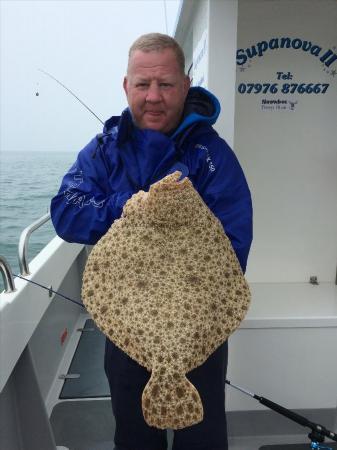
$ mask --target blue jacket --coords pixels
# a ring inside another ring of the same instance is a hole
[[[220,106],[216,97],[206,90],[199,87],[190,89],[185,105],[184,115],[180,125],[171,136],[150,129],[139,129],[134,126],[129,109],[124,110],[121,116],[110,118],[105,124],[103,133],[95,137],[79,154],[75,163],[64,177],[59,192],[51,201],[51,218],[57,234],[66,241],[94,245],[108,230],[113,222],[121,216],[123,206],[130,197],[141,189],[147,191],[150,185],[176,170],[182,171],[184,176],[188,176],[204,201],[221,222],[231,242],[244,272],[252,239],[252,209],[250,192],[242,170],[234,153],[212,127],[220,112]]]

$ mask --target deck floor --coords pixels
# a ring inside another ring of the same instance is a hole
[[[51,414],[50,420],[54,433],[56,444],[72,450],[114,450],[113,438],[115,425],[109,398],[108,385],[103,369],[104,337],[95,326],[92,320],[86,320],[83,332],[69,366],[68,373],[80,373],[80,378],[67,380],[60,391]],[[246,413],[227,413],[229,440],[229,450],[306,450],[311,448],[305,429],[276,414],[264,411]],[[322,417],[322,411],[318,412],[321,422],[330,427],[329,415]],[[168,450],[172,449],[173,433],[168,431]],[[326,446],[337,450],[337,444],[325,444]],[[315,421],[316,417],[314,416],[308,419]],[[266,428],[269,434],[263,434]]]
[[[111,413],[111,407],[109,399],[94,400],[63,401],[56,405],[51,416],[51,422],[57,444],[67,447],[71,450],[113,450],[114,419]],[[259,436],[229,437],[229,450],[258,450],[263,446],[269,445],[292,444],[296,443],[301,444],[307,442],[307,444],[296,447],[290,447],[289,450],[301,450],[310,449],[310,445],[308,439],[305,435],[273,435],[265,436]],[[172,449],[172,435],[169,431],[168,438],[168,450]],[[262,450],[274,450],[272,447]],[[286,445],[283,450],[288,450]],[[280,450],[280,447],[274,449]],[[337,445],[332,448],[336,449]]]

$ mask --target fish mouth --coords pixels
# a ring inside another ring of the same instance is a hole
[[[182,176],[182,172],[178,170],[168,175],[158,182],[150,186],[150,193],[156,192],[169,191],[179,191],[191,187],[191,183],[188,177],[181,178]]]

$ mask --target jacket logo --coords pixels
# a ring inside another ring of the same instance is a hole
[[[214,172],[216,169],[211,159],[208,148],[207,147],[200,144],[196,144],[195,147],[196,148],[204,150],[206,154],[206,161],[208,165],[209,169],[210,172]]]
[[[74,175],[74,179],[75,183],[70,183],[68,187],[64,192],[64,195],[67,201],[67,204],[71,204],[76,205],[80,208],[84,206],[90,205],[96,208],[100,208],[104,206],[105,200],[98,202],[96,201],[94,196],[87,198],[90,196],[83,194],[77,190],[78,186],[83,183],[83,174],[81,170],[80,172]]]

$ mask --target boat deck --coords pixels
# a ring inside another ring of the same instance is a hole
[[[69,354],[64,363],[64,372],[68,374],[80,374],[77,378],[66,379],[63,383],[59,379],[54,387],[54,399],[49,399],[50,420],[53,430],[57,446],[64,447],[70,450],[113,450],[114,418],[111,409],[108,384],[103,369],[103,360],[105,339],[87,315],[83,315],[79,323],[76,340],[71,344],[74,348],[73,355]],[[301,450],[310,449],[310,442],[305,429],[283,417],[271,411],[260,410],[247,412],[228,412],[229,450]],[[331,413],[320,410],[310,412],[310,420],[324,423],[328,427],[333,427]],[[173,432],[168,430],[168,450],[172,449]],[[337,444],[324,444],[333,449],[337,449]]]
[[[114,419],[111,413],[111,408],[110,401],[106,399],[97,400],[63,401],[55,406],[51,417],[51,421],[57,445],[62,445],[72,450],[113,450]],[[231,436],[229,439],[229,450],[301,450],[310,449],[309,440],[305,434],[297,434],[292,435],[282,434],[283,435],[237,436]],[[168,433],[168,450],[172,450],[172,440],[173,436],[171,430]],[[331,448],[336,449],[337,445],[335,444]]]

